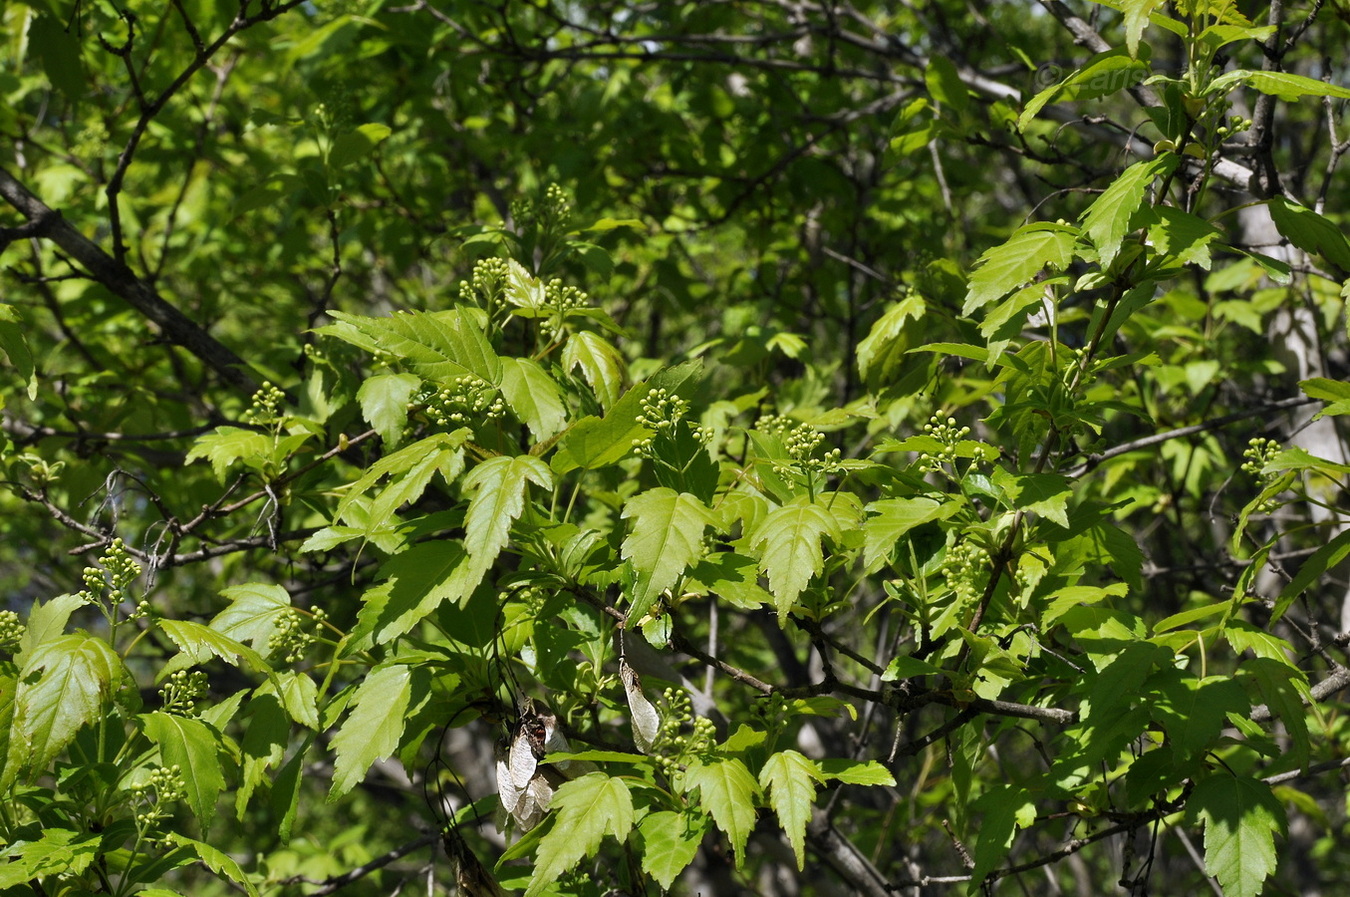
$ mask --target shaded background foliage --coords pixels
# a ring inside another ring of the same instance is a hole
[[[183,349],[184,337],[114,294],[114,280],[34,232],[6,231],[7,301],[20,310],[38,368],[38,392],[6,392],[8,495],[1,572],[12,609],[81,587],[79,568],[120,534],[149,568],[149,600],[188,620],[216,615],[222,586],[267,580],[348,629],[378,568],[375,551],[297,549],[330,521],[331,494],[379,456],[374,439],[343,445],[366,429],[359,412],[362,353],[313,334],[340,312],[371,316],[448,308],[476,260],[504,250],[498,226],[520,234],[525,261],[550,257],[519,201],[542,204],[547,183],[565,185],[587,244],[556,264],[627,332],[618,342],[635,380],[688,358],[707,360],[703,400],[731,399],[730,419],[765,408],[813,419],[843,407],[865,419],[830,423],[830,441],[851,458],[869,450],[869,435],[912,435],[934,412],[951,413],[1026,467],[1026,454],[984,419],[994,384],[980,363],[905,351],[925,343],[980,342],[978,323],[962,317],[969,265],[1027,221],[1072,220],[1156,139],[1140,96],[1118,88],[1052,106],[1030,128],[1013,127],[1024,101],[1124,35],[1123,13],[1106,6],[932,4],[921,10],[862,3],[227,4],[184,0],[164,6],[39,2],[5,8],[3,169],[249,367]],[[1143,548],[1142,585],[1116,604],[1152,621],[1227,597],[1247,564],[1229,551],[1235,521],[1254,491],[1238,460],[1252,435],[1288,436],[1303,419],[1283,418],[1301,378],[1344,374],[1341,298],[1316,276],[1276,286],[1261,268],[1223,250],[1210,271],[1192,266],[1123,329],[1112,351],[1156,359],[1102,373],[1088,392],[1121,404],[1096,441],[1064,454],[1063,469],[1094,465],[1079,498],[1124,504],[1113,517]],[[1227,139],[1211,181],[1191,175],[1190,209],[1204,215],[1284,193],[1339,221],[1345,198],[1340,100],[1283,102],[1237,92],[1232,112],[1255,123]],[[378,772],[350,815],[398,820],[362,829],[304,804],[302,839],[269,842],[260,809],[216,823],[214,843],[261,856],[275,875],[327,879],[407,842],[429,818],[412,768]],[[960,799],[944,766],[980,740],[969,733],[945,754],[930,750],[895,793],[848,793],[854,843],[895,880],[965,872],[943,820]],[[279,384],[296,416],[314,421],[307,455],[278,459],[274,469],[217,479],[208,463],[184,464],[196,438],[221,425],[239,426],[261,381]],[[1252,21],[1283,15],[1277,38],[1227,45],[1228,67],[1281,68],[1335,83],[1347,25],[1334,5],[1276,9],[1237,4]],[[1291,852],[1277,887],[1303,894],[1344,879],[1333,847],[1345,821],[1336,773],[1296,797]],[[1343,586],[1310,589],[1280,629],[1320,676],[1341,670]],[[779,633],[768,612],[743,619],[745,669],[781,668],[787,685],[814,682],[809,632]],[[721,880],[715,850],[701,864],[705,892],[830,893],[838,870],[786,875],[764,836],[756,875]],[[1337,522],[1335,491],[1330,515],[1296,502],[1264,526],[1288,536],[1276,553],[1295,568]],[[1089,889],[1120,876],[1121,855],[1152,855],[1144,833],[1125,845],[1073,855],[1055,887]],[[913,343],[861,346],[882,315],[914,290],[925,306]],[[827,749],[883,757],[890,744],[853,745],[853,726],[824,720],[812,728]],[[1060,307],[1065,343],[1086,342],[1094,293],[1085,289]],[[1148,34],[1153,72],[1184,70],[1186,42],[1158,28]],[[1155,882],[1200,881],[1187,851],[1174,844],[1156,853]],[[1264,222],[1236,213],[1229,240],[1278,255]],[[869,633],[840,627],[827,633],[864,657],[880,657],[888,623]],[[831,580],[861,608],[877,605],[883,587],[839,569]],[[491,734],[453,735],[445,749],[467,776]],[[1111,455],[1134,439],[1233,415],[1235,423]],[[905,717],[895,739],[914,743],[948,718],[935,707]],[[1020,835],[1013,862],[1052,853],[1062,832]],[[1342,755],[1338,709],[1325,706],[1325,761]],[[984,767],[1033,763],[1034,738]],[[332,446],[348,468],[305,465]],[[425,510],[444,510],[459,497],[429,493]],[[734,722],[752,705],[742,693],[725,712]],[[686,638],[705,644],[709,629],[692,618]]]

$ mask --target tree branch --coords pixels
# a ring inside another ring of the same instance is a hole
[[[258,389],[259,382],[246,362],[163,298],[124,264],[115,259],[64,219],[60,213],[48,207],[5,169],[0,168],[0,196],[28,220],[38,234],[49,239],[87,270],[92,277],[158,326],[167,339],[185,349],[220,374],[223,380],[250,396]]]

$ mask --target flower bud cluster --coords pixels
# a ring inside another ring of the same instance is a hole
[[[954,464],[958,456],[958,444],[970,434],[970,426],[958,427],[956,419],[952,417],[943,418],[939,415],[935,415],[924,425],[923,432],[941,443],[941,447],[936,453],[926,452],[920,456],[920,468],[931,473],[937,471],[945,465]]]
[[[544,295],[545,305],[554,313],[551,317],[541,321],[540,326],[545,335],[552,337],[558,335],[562,328],[562,323],[570,311],[591,306],[591,300],[587,293],[576,287],[564,285],[561,278],[553,278],[544,284]]]
[[[26,626],[21,622],[18,614],[12,610],[2,610],[0,614],[0,651],[12,653],[18,646],[26,630]]]
[[[988,558],[986,552],[972,542],[963,540],[949,547],[941,566],[941,574],[950,586],[958,599],[964,602],[978,597],[983,580],[988,571]]]
[[[807,424],[774,414],[765,414],[755,425],[761,431],[779,436],[791,461],[776,461],[773,465],[774,472],[780,475],[799,473],[807,475],[830,474],[842,471],[841,452],[837,447],[826,452],[818,458],[816,453],[825,440],[825,434]]]
[[[263,426],[271,426],[279,421],[278,411],[285,399],[284,393],[273,384],[267,383],[253,395],[250,407],[242,414],[243,423]]]
[[[88,602],[99,601],[106,597],[110,605],[116,606],[126,598],[126,588],[142,574],[142,566],[131,558],[122,539],[118,538],[113,540],[107,552],[99,558],[99,567],[86,567],[81,575],[86,588],[77,594]]]
[[[1245,460],[1241,467],[1243,471],[1259,478],[1264,482],[1272,476],[1263,471],[1266,466],[1280,450],[1280,446],[1275,440],[1263,437],[1255,437],[1250,440],[1247,449],[1242,453]]]
[[[558,184],[549,184],[546,188],[543,198],[537,203],[526,197],[517,198],[511,205],[511,215],[518,228],[524,228],[532,225],[545,232],[555,231],[566,227],[570,220],[572,208],[566,192]]]
[[[636,419],[637,423],[653,431],[652,436],[634,440],[633,446],[639,455],[650,458],[655,456],[653,445],[654,440],[662,437],[673,438],[677,426],[689,410],[689,403],[677,395],[672,394],[663,388],[652,388],[641,401],[641,412]],[[702,436],[702,429],[696,429],[696,435]]]
[[[197,671],[178,670],[170,675],[160,690],[164,711],[190,717],[194,714],[197,701],[207,693],[208,677],[204,671]]]
[[[688,759],[711,749],[716,739],[715,725],[710,719],[695,716],[689,694],[684,689],[666,688],[661,697],[667,711],[662,714],[660,727],[653,742],[654,748],[651,755],[658,767],[668,775],[672,775],[682,767]]]
[[[1252,119],[1246,118],[1240,115],[1233,115],[1229,119],[1227,124],[1221,125],[1216,129],[1216,133],[1220,138],[1224,138],[1238,134],[1251,128],[1253,124]]]
[[[176,764],[169,767],[157,767],[151,771],[146,781],[134,783],[129,787],[133,800],[144,808],[135,814],[136,823],[143,829],[152,825],[169,814],[168,805],[186,797],[186,784],[180,766]]]
[[[438,389],[426,387],[410,408],[421,406],[432,421],[439,426],[445,428],[472,426],[485,421],[500,419],[505,413],[505,406],[497,389],[485,381],[472,375],[464,375],[452,380],[445,386]]]
[[[292,608],[282,612],[278,616],[276,628],[270,636],[268,642],[268,654],[280,657],[284,663],[295,663],[303,659],[309,648],[317,642],[317,637],[305,628],[305,616],[299,610]],[[314,623],[321,625],[326,618],[326,613],[318,607],[312,607],[311,612]]]
[[[461,302],[467,304],[478,304],[487,308],[495,306],[505,290],[510,268],[506,259],[493,257],[479,260],[474,264],[470,281],[460,281],[459,290]]]

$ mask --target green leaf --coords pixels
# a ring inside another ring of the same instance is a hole
[[[1065,225],[1037,223],[1021,227],[1004,243],[988,250],[980,258],[969,282],[967,294],[961,314],[967,316],[1029,282],[1044,269],[1063,270],[1072,260],[1077,230]]]
[[[85,598],[74,594],[63,594],[44,604],[34,602],[28,616],[25,629],[14,657],[15,664],[22,668],[25,664],[27,656],[36,648],[45,643],[62,637],[71,614],[76,610],[89,604]]]
[[[1045,106],[1053,102],[1094,99],[1121,91],[1142,83],[1148,75],[1149,68],[1145,60],[1134,58],[1135,48],[1117,48],[1094,56],[1087,64],[1073,72],[1062,81],[1043,90],[1028,101],[1017,121],[1018,130],[1024,130]]]
[[[414,697],[414,671],[410,666],[396,664],[379,669],[368,675],[357,689],[352,701],[352,709],[331,741],[336,757],[329,801],[335,800],[359,783],[373,763],[393,755],[398,747],[406,720],[426,696],[425,692]]]
[[[1132,57],[1138,57],[1138,49],[1142,35],[1152,13],[1164,4],[1167,0],[1122,0],[1120,7],[1124,15],[1127,48]]]
[[[1341,562],[1350,552],[1350,530],[1343,530],[1317,549],[1310,557],[1301,564],[1296,575],[1283,589],[1271,613],[1270,623],[1274,625],[1301,594],[1316,582],[1320,582],[1326,572]]]
[[[706,817],[668,811],[658,811],[647,814],[637,826],[642,842],[641,857],[642,869],[668,891],[678,875],[693,862],[708,827]]]
[[[674,585],[681,575],[701,554],[704,529],[711,523],[710,513],[697,497],[665,487],[656,487],[632,497],[624,506],[622,518],[631,521],[631,531],[622,544],[622,557],[630,561],[640,575],[630,599],[629,619],[635,624],[662,592]]]
[[[1282,197],[1272,197],[1268,204],[1272,218],[1280,233],[1296,247],[1312,255],[1320,255],[1343,272],[1350,272],[1350,245],[1341,229],[1316,211],[1287,201]]]
[[[1306,769],[1310,756],[1310,743],[1306,705],[1313,703],[1305,674],[1293,666],[1282,656],[1278,659],[1257,656],[1243,661],[1238,671],[1238,678],[1254,680],[1260,693],[1273,717],[1283,725],[1292,743],[1290,757],[1296,768]]]
[[[273,584],[250,583],[226,588],[220,594],[232,602],[211,621],[210,628],[236,641],[248,643],[261,655],[265,656],[270,650],[270,642],[282,617],[291,611],[290,596],[283,587]]]
[[[465,551],[458,542],[432,541],[413,545],[391,558],[380,567],[379,575],[386,581],[366,591],[362,597],[362,607],[358,614],[358,623],[350,635],[355,639],[368,636],[380,645],[407,633],[446,601],[462,601],[465,597],[462,568],[468,563]]]
[[[1223,232],[1203,218],[1170,206],[1154,206],[1151,212],[1159,219],[1149,226],[1148,239],[1158,253],[1172,257],[1181,263],[1197,265],[1205,270],[1210,270],[1212,253],[1211,243],[1223,236]]]
[[[54,13],[46,12],[31,17],[27,37],[51,85],[71,102],[83,102],[88,88],[77,32],[67,28]]]
[[[392,129],[386,125],[378,123],[367,123],[359,126],[353,131],[340,135],[334,141],[328,155],[328,165],[335,169],[344,167],[360,160],[372,153],[375,147],[392,133]]]
[[[371,318],[335,311],[329,313],[340,323],[317,329],[319,333],[336,337],[366,349],[386,352],[407,363],[426,379],[448,381],[468,375],[494,386],[501,385],[502,362],[492,349],[484,332],[484,325],[474,310],[457,308],[436,312],[403,312],[388,318]]]
[[[30,880],[40,877],[76,876],[83,872],[99,854],[101,837],[98,833],[73,831],[69,829],[44,827],[37,840],[13,842],[3,850],[7,861],[0,862],[0,890],[29,884]],[[26,888],[18,893],[33,893]]]
[[[759,773],[759,784],[766,790],[770,803],[794,851],[799,871],[805,868],[805,829],[810,817],[817,786],[823,778],[815,763],[796,751],[788,750],[771,755]]]
[[[11,305],[0,304],[0,347],[27,386],[27,396],[31,400],[37,397],[37,382],[33,358],[25,337],[26,328],[22,318]]]
[[[465,535],[463,546],[466,558],[451,578],[455,596],[462,602],[472,593],[509,541],[510,526],[523,513],[527,486],[531,482],[546,490],[553,487],[553,474],[544,462],[532,456],[498,457],[484,461],[468,473],[463,480],[464,491],[474,493],[465,516]]]
[[[917,497],[878,500],[867,505],[866,509],[870,516],[863,522],[865,566],[870,570],[874,570],[889,557],[895,546],[904,535],[916,526],[948,517],[958,509],[959,505],[954,502],[941,503],[931,498]]]
[[[759,567],[767,575],[777,610],[780,625],[784,625],[793,604],[813,576],[821,572],[824,561],[822,538],[827,535],[836,540],[842,538],[837,519],[828,509],[804,500],[796,501],[771,511],[754,531],[751,544],[760,548]]]
[[[873,324],[867,336],[858,344],[856,352],[858,368],[864,378],[871,378],[874,373],[883,376],[889,376],[905,358],[910,349],[923,340],[917,329],[917,322],[926,314],[926,303],[918,292],[911,292],[891,307]]]
[[[186,789],[186,800],[204,831],[209,828],[215,814],[216,802],[225,785],[220,755],[220,737],[199,720],[157,711],[145,717],[145,732],[152,742],[158,745],[163,766],[179,766]]]
[[[385,456],[370,466],[362,476],[348,488],[337,508],[336,518],[345,519],[351,510],[377,482],[386,477],[390,478],[391,485],[377,495],[370,513],[375,519],[368,522],[371,527],[379,525],[401,505],[416,501],[422,495],[435,473],[439,473],[447,485],[455,480],[463,468],[463,445],[471,431],[462,428],[449,434],[434,434]]]
[[[372,376],[363,382],[357,394],[363,416],[380,435],[386,446],[395,449],[402,438],[408,417],[408,403],[423,382],[415,375],[404,373],[388,373]]]
[[[968,892],[973,893],[979,888],[985,877],[1003,861],[1011,846],[1013,835],[1019,819],[1029,802],[1023,789],[1013,785],[1004,784],[994,786],[980,796],[971,807],[974,812],[981,815],[976,831],[974,850],[974,866]]]
[[[578,368],[604,409],[612,408],[619,399],[626,371],[626,361],[615,347],[601,336],[590,331],[579,331],[570,335],[561,353],[561,366],[566,372]]]
[[[1178,165],[1180,157],[1174,154],[1165,154],[1152,159],[1138,162],[1125,169],[1088,208],[1081,219],[1082,226],[1098,249],[1102,266],[1108,267],[1119,252],[1125,236],[1133,229],[1132,222],[1147,198],[1147,194],[1155,179],[1171,173]]]
[[[83,634],[71,634],[38,645],[27,658],[16,691],[16,731],[28,746],[27,767],[41,770],[73,739],[82,726],[104,716],[112,693],[122,682],[126,672],[121,659],[108,643],[101,639]]]
[[[534,871],[524,897],[534,897],[565,872],[569,871],[584,857],[594,854],[607,834],[623,843],[634,825],[634,810],[631,795],[623,780],[595,772],[558,786],[551,805],[556,814],[556,821],[539,842]]]
[[[171,833],[166,837],[175,844],[189,849],[195,853],[207,867],[217,874],[222,875],[242,888],[249,897],[260,897],[257,889],[236,861],[227,854],[212,846],[177,833]]]
[[[276,693],[262,693],[262,689],[249,701],[247,730],[239,747],[242,770],[240,783],[235,795],[236,814],[242,820],[245,816],[247,805],[256,787],[265,781],[267,770],[281,762],[291,733],[290,721]]]
[[[862,761],[839,758],[827,758],[818,762],[817,766],[823,779],[838,781],[842,783],[869,786],[892,786],[896,784],[894,777],[882,764],[876,761]]]
[[[566,411],[561,392],[556,382],[531,358],[504,358],[502,362],[502,393],[508,405],[519,420],[527,425],[536,441],[543,441],[561,431],[566,422]]]
[[[759,786],[744,764],[737,758],[717,758],[708,760],[695,760],[686,770],[684,776],[684,791],[690,792],[696,789],[700,792],[700,805],[709,812],[717,826],[729,837],[738,867],[745,861],[744,849],[756,819],[755,804],[759,794]]]
[[[1057,474],[1012,474],[999,467],[992,476],[993,482],[1004,491],[1011,508],[1038,514],[1064,528],[1069,528],[1068,503],[1073,494],[1067,478]]]
[[[1278,861],[1274,841],[1275,834],[1285,830],[1286,818],[1284,807],[1274,796],[1269,785],[1249,777],[1219,772],[1197,783],[1187,803],[1187,809],[1192,819],[1204,825],[1205,864],[1207,872],[1218,880],[1226,897],[1255,897],[1260,891],[1267,876],[1275,870]]]
[[[1296,101],[1305,97],[1330,97],[1350,100],[1350,89],[1304,76],[1283,72],[1244,70],[1239,69],[1225,73],[1211,82],[1206,94],[1222,96],[1240,84],[1244,83],[1261,92],[1288,101]]]
[[[924,73],[925,84],[933,98],[956,113],[961,114],[967,110],[969,103],[966,86],[961,80],[954,64],[946,57],[940,54],[932,54]]]
[[[216,657],[237,667],[241,659],[249,664],[257,672],[267,672],[271,669],[259,652],[216,630],[198,622],[163,619],[159,624],[161,629],[186,657],[185,666],[202,664],[211,657]]]
[[[229,467],[240,460],[253,469],[261,469],[272,456],[273,442],[270,436],[261,432],[234,427],[222,426],[211,432],[198,436],[184,461],[189,464],[198,459],[208,459],[217,479],[223,482]]]

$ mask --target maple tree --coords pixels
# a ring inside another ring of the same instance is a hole
[[[1350,91],[1324,64],[1346,37],[1337,7],[1146,1],[992,6],[806,3],[505,4],[174,0],[165,7],[34,0],[6,7],[0,169],[5,424],[0,659],[0,891],[37,894],[386,893],[406,886],[471,895],[992,893],[1013,886],[1132,893],[1207,885],[1228,896],[1303,892],[1345,881],[1342,691],[1350,683],[1341,491],[1350,463],[1336,425],[1350,407],[1344,364],[1343,114]]]

